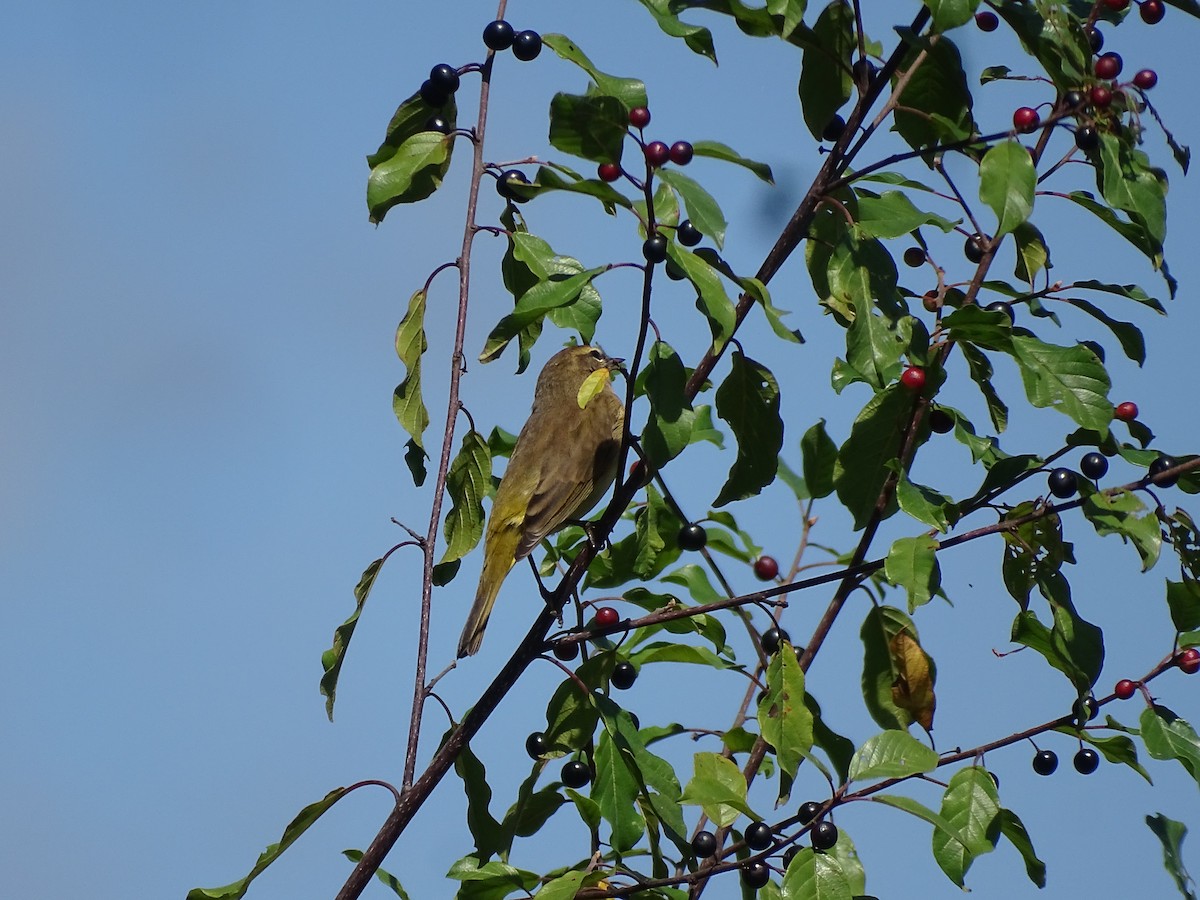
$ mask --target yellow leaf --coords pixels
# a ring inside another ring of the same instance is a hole
[[[892,686],[892,696],[894,704],[911,713],[919,724],[928,732],[932,729],[936,700],[931,676],[929,659],[918,642],[902,630],[889,641],[889,648],[896,676]]]

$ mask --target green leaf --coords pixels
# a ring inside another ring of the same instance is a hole
[[[940,568],[936,555],[939,544],[934,538],[924,535],[916,537],[900,538],[893,543],[886,558],[884,572],[889,583],[904,588],[907,592],[910,613],[920,606],[928,603],[940,588]]]
[[[697,304],[708,320],[713,336],[713,350],[720,350],[733,334],[736,323],[736,312],[715,268],[700,256],[681,247],[675,242],[669,242],[667,250],[669,259],[677,265],[698,292]]]
[[[550,699],[546,712],[547,726],[544,732],[549,746],[554,754],[561,755],[585,746],[592,736],[599,720],[599,715],[592,693],[582,689],[574,678],[568,678],[562,682]],[[586,682],[606,676],[613,664],[611,655],[598,655],[579,667],[576,677]]]
[[[838,452],[838,448],[825,430],[825,420],[822,418],[807,430],[800,442],[802,454],[802,467],[805,483],[811,498],[822,499],[834,491],[834,478]]]
[[[551,311],[576,301],[593,279],[607,269],[601,267],[583,271],[565,278],[542,281],[530,288],[519,298],[512,313],[503,317],[487,338],[484,348],[479,357],[481,362],[489,362],[497,358],[514,338],[532,324],[537,323]]]
[[[1127,543],[1132,542],[1141,557],[1143,573],[1154,566],[1160,556],[1162,537],[1158,521],[1153,512],[1140,515],[1147,507],[1130,491],[1119,491],[1113,494],[1097,491],[1088,494],[1082,506],[1082,511],[1100,536],[1115,534]]]
[[[1082,427],[1105,432],[1112,419],[1113,406],[1107,397],[1111,382],[1103,365],[1089,348],[1081,345],[1062,347],[1045,343],[1030,335],[1014,335],[1012,341],[1014,357],[1018,363],[1027,397],[1036,408],[1051,407],[1067,415]]]
[[[857,51],[853,10],[848,2],[830,2],[820,13],[812,29],[813,46],[805,48],[802,60],[798,91],[804,121],[814,138],[820,141],[824,131],[834,116],[850,97],[853,89],[851,70],[853,56]]]
[[[1039,888],[1044,888],[1046,881],[1046,865],[1037,855],[1027,831],[1019,817],[1010,810],[1001,808],[999,816],[1001,832],[1018,851],[1022,856],[1029,879]]]
[[[1143,710],[1140,719],[1140,728],[1143,741],[1152,758],[1163,760],[1176,759],[1192,777],[1200,784],[1200,738],[1190,724],[1165,706],[1156,704]]]
[[[901,107],[895,110],[894,128],[913,149],[923,149],[942,142],[966,139],[978,131],[972,115],[972,100],[958,50],[949,38],[943,36],[938,42],[925,48],[926,59],[913,73],[902,96]],[[906,71],[921,48],[913,46],[901,68]]]
[[[744,814],[756,820],[762,820],[747,804],[745,778],[734,762],[716,753],[704,752],[694,754],[694,775],[683,790],[680,802],[686,805],[697,805],[701,807],[705,815],[719,827],[727,827]]]
[[[706,57],[715,63],[717,59],[711,33],[707,28],[684,24],[672,10],[670,0],[639,0],[655,19],[661,30],[670,36],[682,39],[693,52]]]
[[[1140,775],[1149,783],[1153,783],[1149,774],[1140,763],[1135,745],[1132,740],[1124,735],[1116,735],[1109,737],[1098,737],[1091,731],[1082,732],[1072,727],[1059,728],[1063,733],[1081,737],[1084,741],[1092,745],[1110,762],[1127,766]]]
[[[439,566],[459,560],[472,550],[478,543],[483,531],[484,521],[483,499],[488,493],[491,482],[491,454],[486,439],[478,432],[470,430],[463,437],[460,449],[450,464],[446,484],[452,503],[443,525],[447,546]]]
[[[674,169],[664,168],[657,171],[658,178],[678,193],[692,223],[719,248],[723,247],[727,224],[725,217],[715,199],[695,180]]]
[[[992,423],[998,433],[1002,433],[1006,429],[1008,417],[1008,407],[1001,399],[992,384],[991,379],[994,370],[986,355],[979,348],[968,342],[959,342],[959,348],[968,364],[969,375],[979,388],[984,397]]]
[[[918,521],[944,533],[959,517],[958,506],[949,497],[923,485],[912,482],[906,473],[900,473],[896,491],[896,498],[901,510]],[[893,467],[898,467],[898,463],[892,463]]]
[[[540,900],[572,900],[582,888],[587,880],[600,880],[603,873],[596,872],[591,875],[582,871],[573,870],[546,883],[534,896]]]
[[[648,106],[645,84],[639,79],[617,77],[601,72],[575,43],[565,35],[553,33],[542,35],[543,43],[563,59],[573,63],[585,71],[592,78],[599,94],[615,98],[628,109]]]
[[[939,757],[937,753],[905,731],[892,729],[882,732],[867,740],[855,753],[850,766],[850,781],[856,781],[904,777],[931,772],[937,767]]]
[[[905,194],[898,191],[888,191],[877,197],[859,191],[859,213],[857,222],[863,233],[871,237],[888,239],[897,238],[910,233],[923,225],[932,225],[947,233],[953,230],[962,220],[951,221],[941,216],[917,209]]]
[[[764,163],[744,157],[732,148],[725,144],[717,141],[701,140],[693,143],[694,156],[711,158],[729,162],[747,169],[753,173],[761,180],[769,184],[774,184],[773,174],[770,166]]]
[[[1118,339],[1126,356],[1140,365],[1144,364],[1146,356],[1145,342],[1141,330],[1131,323],[1115,319],[1109,316],[1101,309],[1088,301],[1077,298],[1062,298],[1065,302],[1089,314],[1106,325]]]
[[[559,92],[552,99],[550,107],[550,124],[549,141],[556,149],[597,163],[616,162],[621,159],[622,148],[628,126],[628,108],[615,97],[603,95],[573,95]]]
[[[851,429],[851,434],[840,449],[834,471],[834,482],[838,498],[855,519],[855,529],[862,529],[871,518],[888,472],[887,463],[896,458],[899,452],[904,428],[912,411],[912,396],[898,385],[892,385],[875,394],[860,413]],[[884,517],[892,515],[896,508],[894,497],[884,512]]]
[[[407,311],[397,329],[395,343],[397,355],[406,368],[406,376],[394,392],[393,409],[401,425],[411,437],[416,446],[423,451],[422,435],[429,423],[429,416],[421,395],[421,357],[428,348],[424,327],[424,318],[426,306],[426,294],[424,290],[417,290],[410,299]]]
[[[1000,809],[995,785],[987,771],[980,766],[970,766],[956,772],[951,778],[944,794],[940,814],[955,831],[957,836],[953,838],[943,831],[935,830],[932,838],[934,858],[945,874],[959,887],[964,887],[965,875],[976,858],[995,849],[1001,826],[999,818]]]
[[[909,813],[928,822],[951,839],[965,844],[965,841],[948,821],[919,802],[907,796],[888,794],[876,794],[870,798],[871,800]]]
[[[244,878],[225,886],[217,888],[195,888],[188,892],[187,900],[241,900],[245,895],[251,882],[272,863],[313,824],[330,808],[347,793],[345,788],[337,788],[330,792],[321,800],[307,806],[288,824],[279,842],[268,846],[260,855],[253,868]]]
[[[1134,284],[1121,285],[1090,280],[1074,282],[1071,287],[1078,289],[1092,290],[1123,297],[1130,299],[1165,316],[1166,311],[1161,302],[1145,293],[1143,289]]]
[[[638,791],[638,785],[632,773],[614,744],[608,732],[603,731],[597,744],[594,759],[596,777],[591,790],[591,797],[598,805],[602,816],[611,826],[610,842],[618,853],[623,853],[631,849],[644,834],[645,824],[635,807]]]
[[[1182,844],[1187,834],[1187,827],[1182,823],[1171,819],[1160,813],[1152,816],[1148,814],[1145,818],[1146,824],[1160,841],[1163,847],[1164,867],[1174,880],[1181,895],[1186,900],[1197,900],[1197,895],[1194,889],[1195,881],[1188,872],[1182,857]]]
[[[714,588],[708,578],[706,571],[696,564],[687,564],[674,572],[662,577],[663,582],[678,584],[687,588],[694,601],[698,604],[709,604],[725,598]]]
[[[940,33],[945,32],[971,21],[980,0],[931,0],[928,4],[932,17],[933,30]]]
[[[426,479],[427,475],[426,461],[428,460],[428,453],[411,438],[405,444],[404,460],[413,478],[416,487],[421,487]]]
[[[1014,275],[1032,286],[1036,275],[1044,269],[1051,268],[1047,244],[1041,232],[1027,221],[1015,227],[1013,233],[1017,258]]]
[[[366,567],[354,589],[356,607],[351,616],[336,628],[331,648],[322,653],[322,664],[324,672],[320,682],[320,692],[326,699],[326,710],[328,718],[332,721],[337,682],[349,643],[371,589],[385,560],[385,556],[375,560]]]
[[[388,210],[397,204],[417,202],[428,197],[438,189],[449,167],[455,137],[437,132],[419,132],[406,139],[390,157],[373,166],[367,183],[367,201],[371,222],[377,223],[382,221]]]
[[[617,206],[629,209],[633,209],[633,203],[623,194],[608,184],[597,179],[585,179],[581,177],[570,179],[564,178],[557,172],[547,166],[541,166],[532,182],[538,189],[539,194],[551,191],[561,191],[596,197],[602,202],[607,212],[614,214]]]
[[[1166,581],[1166,597],[1173,625],[1177,631],[1184,632],[1200,629],[1200,584],[1190,578],[1185,578],[1182,582]]]
[[[784,21],[779,35],[786,39],[801,25],[807,5],[807,0],[767,0],[766,7],[769,13],[773,16],[782,17]]]
[[[462,779],[467,801],[466,821],[476,847],[476,852],[480,861],[485,861],[506,846],[501,825],[491,814],[489,808],[492,795],[484,764],[467,745],[455,760],[454,766],[456,774]]]
[[[651,413],[642,433],[642,446],[651,463],[651,469],[657,469],[680,453],[690,443],[695,414],[683,396],[688,373],[678,353],[668,344],[657,340],[651,347],[644,377],[645,390],[651,406]]]
[[[738,351],[731,353],[731,370],[716,392],[716,407],[718,415],[729,424],[738,442],[737,456],[713,505],[717,507],[755,495],[773,481],[777,471],[779,453],[782,446],[784,425],[780,416],[779,388],[774,376],[767,368]]]
[[[840,859],[828,852],[817,853],[810,847],[800,847],[788,865],[782,884],[782,900],[851,900],[854,896],[849,878]]]
[[[1144,230],[1150,241],[1161,247],[1166,235],[1165,179],[1156,174],[1146,154],[1132,147],[1131,143],[1103,130],[1098,156],[1097,173],[1098,184],[1105,199],[1110,205],[1129,214],[1130,218]]]
[[[780,801],[786,800],[801,761],[811,748],[814,740],[814,725],[812,715],[805,704],[805,680],[790,642],[782,642],[778,651],[771,657],[767,670],[767,690],[758,704],[758,721],[763,739],[774,747],[781,774]]]
[[[1037,174],[1031,158],[1025,147],[1014,139],[994,145],[986,152],[980,164],[980,199],[992,209],[999,221],[994,235],[998,237],[1009,233],[1029,218],[1033,208]]]
[[[907,351],[910,341],[912,320],[907,316],[895,322],[875,313],[872,305],[861,301],[850,300],[857,313],[846,332],[847,355],[846,362],[874,389],[879,390],[897,379],[901,371],[901,356]]]

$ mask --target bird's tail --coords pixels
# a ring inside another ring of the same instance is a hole
[[[486,627],[497,598],[501,585],[514,563],[506,560],[499,554],[485,554],[485,561],[475,600],[467,618],[458,646],[458,658],[474,655],[480,648]]]

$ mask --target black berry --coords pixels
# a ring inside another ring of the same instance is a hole
[[[578,789],[588,784],[591,779],[591,772],[588,765],[578,760],[572,760],[564,765],[561,774],[561,781],[568,787]]]
[[[550,744],[545,734],[541,732],[534,732],[529,735],[525,743],[526,752],[532,759],[537,759],[549,750]]]
[[[534,59],[540,54],[542,47],[542,38],[536,31],[526,30],[516,34],[513,39],[512,50],[515,57],[521,61],[530,61]]]
[[[810,834],[812,845],[815,850],[823,851],[831,849],[837,843],[838,835],[838,829],[831,821],[821,821],[813,826]]]
[[[786,630],[776,627],[771,627],[762,634],[760,640],[764,652],[771,655],[778,651],[782,641],[790,641],[790,636]]]
[[[1073,90],[1067,92],[1063,97],[1063,106],[1069,110],[1073,110],[1083,104],[1085,97],[1080,91]]]
[[[1043,776],[1049,776],[1056,770],[1058,763],[1057,755],[1052,750],[1039,750],[1033,759],[1032,766],[1036,773]]]
[[[825,127],[822,134],[823,140],[832,143],[837,141],[845,129],[846,125],[845,120],[839,115],[835,114]]]
[[[685,272],[672,260],[668,260],[665,267],[665,271],[669,279],[677,281],[683,280],[687,277]]]
[[[712,832],[706,831],[700,831],[693,838],[691,842],[691,847],[697,858],[702,859],[713,856],[717,848],[717,844],[715,836]]]
[[[741,880],[746,887],[756,890],[766,885],[770,878],[770,868],[762,861],[748,861],[741,864],[740,869]]]
[[[1083,474],[1087,477],[1094,480],[1101,478],[1107,473],[1109,466],[1107,458],[1102,454],[1098,452],[1090,452],[1081,459],[1080,468]]]
[[[1068,468],[1055,468],[1048,477],[1048,486],[1051,493],[1056,497],[1063,499],[1073,496],[1078,488],[1078,482],[1076,474]]]
[[[436,108],[441,108],[446,104],[449,98],[449,93],[437,87],[432,81],[427,79],[422,84],[419,91],[420,96],[423,101],[430,106]]]
[[[678,535],[677,542],[681,549],[689,551],[698,551],[706,545],[707,537],[705,530],[701,525],[694,523],[683,526]]]
[[[1011,304],[1005,301],[994,301],[985,307],[986,311],[1004,313],[1008,318],[1011,323],[1015,322],[1015,312]]]
[[[447,134],[452,130],[450,124],[443,118],[439,116],[432,116],[424,123],[424,130],[443,134]]]
[[[516,203],[522,203],[527,202],[529,198],[521,196],[512,190],[511,186],[516,184],[525,185],[530,184],[524,173],[519,170],[513,169],[503,173],[497,181],[496,188],[501,197]]]
[[[1073,759],[1074,768],[1080,773],[1085,775],[1089,775],[1095,772],[1099,765],[1099,755],[1093,748],[1081,748],[1075,755]]]
[[[1102,33],[1095,27],[1088,27],[1084,29],[1092,53],[1099,53],[1103,47],[1104,43],[1104,38]]]
[[[798,818],[801,825],[808,825],[816,819],[821,809],[821,804],[814,801],[807,801],[800,806],[798,812]]]
[[[1098,129],[1091,125],[1085,125],[1077,128],[1075,132],[1075,141],[1078,148],[1086,152],[1094,150],[1099,146],[1100,140]]]
[[[930,427],[933,432],[942,434],[947,433],[953,430],[955,424],[953,418],[943,410],[939,408],[933,408],[929,414],[929,423]]]
[[[637,679],[638,673],[635,667],[627,661],[621,661],[615,666],[610,679],[612,686],[620,690],[625,690],[631,687]]]
[[[460,84],[460,78],[456,70],[450,65],[443,63],[434,66],[430,71],[429,80],[432,86],[447,95],[455,94]]]
[[[766,849],[772,842],[772,831],[769,825],[763,822],[753,822],[745,829],[745,840],[747,845],[751,850],[758,851]]]
[[[644,258],[651,263],[661,263],[666,259],[668,242],[666,237],[661,234],[654,234],[644,241],[642,250]]]
[[[1072,712],[1076,725],[1081,727],[1087,722],[1092,720],[1098,715],[1099,707],[1097,703],[1092,696],[1078,698],[1073,705]]]
[[[1148,478],[1157,485],[1164,487],[1171,487],[1178,481],[1177,476],[1161,476],[1162,473],[1178,465],[1177,461],[1172,457],[1165,455],[1161,455],[1149,464]]]
[[[975,234],[967,238],[964,245],[964,253],[969,262],[976,264],[982,261],[984,254],[983,235]]]
[[[995,13],[988,10],[977,12],[974,18],[977,26],[981,31],[988,32],[994,32],[998,26],[999,20]]]
[[[697,227],[689,219],[682,221],[677,227],[676,232],[676,237],[680,244],[690,247],[695,246],[701,242],[703,235]]]
[[[903,254],[903,259],[906,265],[916,268],[924,264],[926,260],[926,252],[920,247],[908,247]]]
[[[792,845],[786,849],[782,855],[782,865],[785,870],[800,849],[797,845]]]
[[[553,653],[556,658],[562,661],[570,661],[575,659],[579,654],[579,642],[559,642],[554,645],[553,649]]]
[[[856,60],[852,67],[852,71],[855,81],[860,84],[868,82],[873,78],[877,71],[875,64],[868,58],[863,57]]]
[[[494,51],[503,51],[512,46],[514,39],[514,31],[511,25],[505,20],[495,20],[487,25],[482,33],[485,46]]]

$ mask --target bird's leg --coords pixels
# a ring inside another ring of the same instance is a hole
[[[602,551],[611,547],[611,542],[606,535],[602,545],[598,543],[595,532],[595,527],[597,523],[589,520],[567,520],[563,525],[571,525],[579,527],[583,530],[587,539],[590,548],[597,553]]]
[[[532,555],[526,559],[528,559],[542,598],[546,605],[556,614],[558,625],[563,626],[563,618],[561,609],[554,609],[552,603],[555,593],[546,587],[541,577]]]

